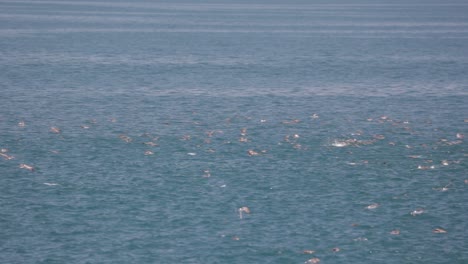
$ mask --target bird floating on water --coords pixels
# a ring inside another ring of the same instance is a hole
[[[59,128],[55,127],[51,127],[50,130],[50,132],[58,134],[62,132],[61,131]]]
[[[9,155],[5,153],[0,153],[0,156],[7,160],[15,159],[14,158],[14,157]]]
[[[249,156],[258,156],[259,154],[259,153],[253,150],[248,150],[247,152]]]
[[[23,163],[24,164],[20,164],[19,167],[20,168],[22,168],[30,171],[34,171],[35,169],[34,167]]]
[[[318,258],[313,258],[308,260],[304,263],[307,264],[316,264],[320,262],[320,259]]]
[[[410,214],[413,216],[420,215],[424,213],[425,211],[424,209],[420,208],[418,209],[417,209],[411,212]]]
[[[447,233],[447,231],[445,229],[441,228],[435,228],[433,231],[433,233]]]
[[[371,210],[378,208],[380,205],[381,204],[375,203],[370,205],[369,205],[365,208]]]

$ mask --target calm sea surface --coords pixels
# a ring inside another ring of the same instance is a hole
[[[1,0],[0,13],[0,263],[318,263],[468,263],[468,4],[464,1],[187,1],[182,2],[116,1]]]

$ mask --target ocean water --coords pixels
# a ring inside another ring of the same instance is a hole
[[[0,263],[315,263],[435,263],[468,263],[468,173],[467,167],[468,103],[468,3],[461,1],[188,1],[103,1],[0,0]]]

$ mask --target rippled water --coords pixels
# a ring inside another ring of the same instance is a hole
[[[321,263],[466,263],[468,259],[467,226],[468,208],[467,184],[468,88],[468,5],[462,1],[354,2],[218,1],[157,3],[148,1],[0,1],[0,198],[0,263],[302,263],[317,257]],[[240,216],[238,208],[246,206],[251,211]]]

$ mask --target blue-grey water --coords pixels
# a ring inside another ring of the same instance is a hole
[[[107,1],[1,0],[0,5],[0,233],[0,263],[318,263],[417,263],[468,263],[468,151],[468,3],[464,1],[209,1]],[[247,206],[251,213],[238,211]]]

